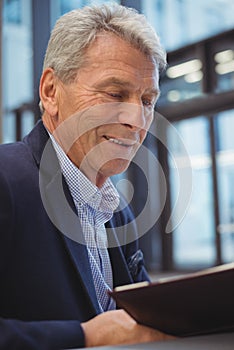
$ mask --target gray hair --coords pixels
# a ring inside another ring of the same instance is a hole
[[[85,60],[85,54],[86,50],[95,39],[100,32],[110,32],[115,34],[152,59],[160,71],[166,67],[166,54],[155,31],[147,21],[144,15],[138,13],[136,10],[119,5],[116,3],[110,3],[108,4],[96,5],[88,6],[68,12],[58,19],[53,30],[52,30],[45,57],[44,62],[43,70],[49,67],[53,69],[57,77],[64,83],[69,83],[75,80],[77,74],[77,70],[81,67]]]

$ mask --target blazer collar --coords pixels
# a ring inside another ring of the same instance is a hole
[[[32,130],[23,140],[23,142],[27,144],[30,148],[37,165],[39,166],[44,149],[47,142],[50,142],[49,136],[47,131],[43,124],[42,120],[40,119]]]

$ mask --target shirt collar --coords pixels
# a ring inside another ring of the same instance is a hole
[[[101,188],[99,188],[90,181],[72,162],[67,156],[61,147],[57,142],[53,136],[53,135],[49,133],[51,140],[59,161],[61,169],[69,188],[74,201],[83,205],[89,205],[93,210],[109,213],[113,213],[114,210],[116,210],[119,204],[119,195],[116,189],[110,179],[107,179]]]

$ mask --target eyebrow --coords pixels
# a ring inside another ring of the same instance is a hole
[[[107,87],[107,86],[112,84],[118,86],[120,86],[124,88],[134,88],[134,85],[125,80],[116,78],[117,77],[111,77],[99,83],[94,87],[99,88],[101,89]],[[144,92],[156,95],[158,95],[160,94],[160,90],[156,88],[149,88]]]

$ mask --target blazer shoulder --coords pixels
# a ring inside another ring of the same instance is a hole
[[[18,171],[22,169],[24,166],[26,160],[28,161],[32,161],[32,152],[31,152],[29,147],[24,142],[20,141],[20,142],[5,144],[0,145],[0,171],[9,174],[15,169],[14,171]]]
[[[0,169],[7,172],[12,171],[12,169],[24,171],[25,168],[32,167],[32,165],[39,165],[40,159],[46,143],[48,139],[48,135],[43,125],[42,121],[39,121],[28,135],[21,141],[5,144],[0,145]]]

